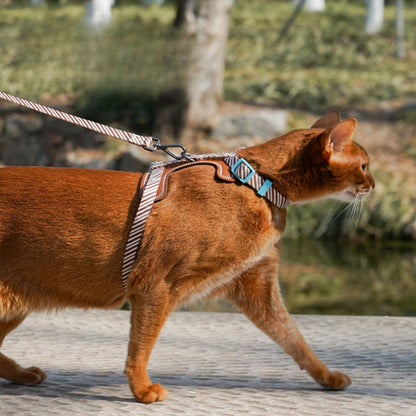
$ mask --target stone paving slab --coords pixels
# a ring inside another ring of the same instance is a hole
[[[351,376],[353,383],[345,392],[334,392],[323,390],[266,336],[240,314],[177,312],[171,315],[153,352],[149,368],[153,381],[163,383],[170,391],[170,396],[165,402],[143,405],[134,401],[123,373],[129,329],[129,313],[124,311],[64,311],[57,314],[31,316],[5,340],[3,351],[24,366],[37,365],[49,374],[47,380],[39,386],[19,386],[0,380],[0,416],[74,415],[173,415],[201,416],[272,415],[343,415],[366,416],[389,415],[416,416],[416,318],[312,316],[295,316],[296,320],[302,332],[319,357],[333,369],[344,371]]]

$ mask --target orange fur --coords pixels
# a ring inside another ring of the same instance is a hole
[[[165,399],[168,393],[163,387],[150,381],[146,369],[151,350],[168,315],[181,302],[185,302],[196,296],[224,296],[232,301],[261,329],[284,348],[286,352],[320,384],[333,389],[343,389],[351,382],[345,374],[330,371],[314,354],[305,342],[283,304],[276,279],[279,253],[279,242],[285,226],[285,210],[275,208],[245,185],[215,180],[214,168],[203,165],[177,171],[170,176],[168,196],[155,204],[148,218],[136,261],[125,294],[121,280],[122,259],[129,229],[139,201],[137,189],[141,174],[106,171],[27,167],[7,167],[0,169],[0,341],[32,311],[48,310],[74,306],[83,308],[98,307],[108,308],[120,306],[127,297],[131,305],[131,331],[126,368],[131,389],[137,400],[146,403]],[[238,151],[260,173],[272,180],[275,186],[294,203],[302,203],[319,198],[332,197],[347,200],[367,195],[375,185],[368,168],[367,152],[351,140],[356,122],[352,119],[340,122],[338,113],[332,112],[323,117],[310,129],[294,131],[261,145]],[[36,367],[25,369],[0,353],[0,377],[19,383],[32,384],[43,381],[46,375]]]

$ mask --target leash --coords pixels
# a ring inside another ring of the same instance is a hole
[[[145,150],[153,152],[157,150],[163,151],[176,161],[153,163],[145,179],[139,204],[129,232],[122,263],[122,281],[123,287],[127,292],[128,286],[128,280],[135,261],[147,218],[155,201],[165,168],[171,168],[177,166],[189,167],[203,163],[210,160],[223,160],[230,170],[234,178],[242,184],[246,185],[255,190],[258,196],[263,197],[279,208],[285,208],[290,204],[289,200],[274,187],[271,181],[260,174],[243,158],[239,158],[236,153],[221,153],[198,155],[189,154],[183,144],[173,144],[165,145],[161,143],[160,139],[152,136],[144,136],[118,129],[76,116],[39,104],[0,91],[0,98],[5,100],[73,124],[78,125],[93,131],[116,138],[141,147]],[[172,149],[180,149],[179,155]]]
[[[3,100],[8,101],[61,120],[83,127],[101,134],[113,137],[141,147],[145,150],[153,152],[157,150],[162,150],[171,157],[177,160],[187,159],[191,161],[191,156],[187,152],[185,146],[178,144],[163,145],[158,137],[140,135],[115,128],[67,113],[59,110],[11,95],[7,93],[0,91],[0,96]],[[182,152],[178,155],[169,149],[179,148]]]

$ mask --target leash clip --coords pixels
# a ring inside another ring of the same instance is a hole
[[[158,150],[158,146],[161,145],[161,142],[159,138],[155,137],[152,136],[151,138],[152,142],[152,146],[143,146],[143,150],[144,149],[148,151],[153,152],[157,150]]]
[[[181,160],[185,159],[189,161],[195,161],[191,154],[188,153],[186,147],[181,144],[170,144],[166,145],[161,143],[160,139],[156,137],[152,137],[152,147],[144,146],[145,150],[153,152],[160,150],[164,152],[174,159],[177,160]],[[170,150],[173,148],[177,149],[178,148],[182,150],[179,154]]]
[[[186,148],[184,145],[180,144],[174,144],[164,145],[160,143],[160,140],[158,143],[153,146],[158,150],[162,150],[163,151],[171,157],[176,160],[181,160],[185,159],[191,161],[193,161],[192,155],[188,153]],[[179,154],[175,153],[169,149],[178,148],[182,150]]]

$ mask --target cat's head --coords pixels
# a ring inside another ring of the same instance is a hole
[[[325,115],[320,119],[309,129],[295,130],[261,145],[243,149],[238,152],[239,156],[244,158],[255,168],[257,172],[272,180],[276,188],[282,193],[293,203],[303,203],[324,198],[333,198],[348,202],[363,198],[370,194],[376,184],[369,170],[369,160],[368,155],[364,148],[353,141],[353,136],[357,122],[352,118],[342,121],[337,110]]]

